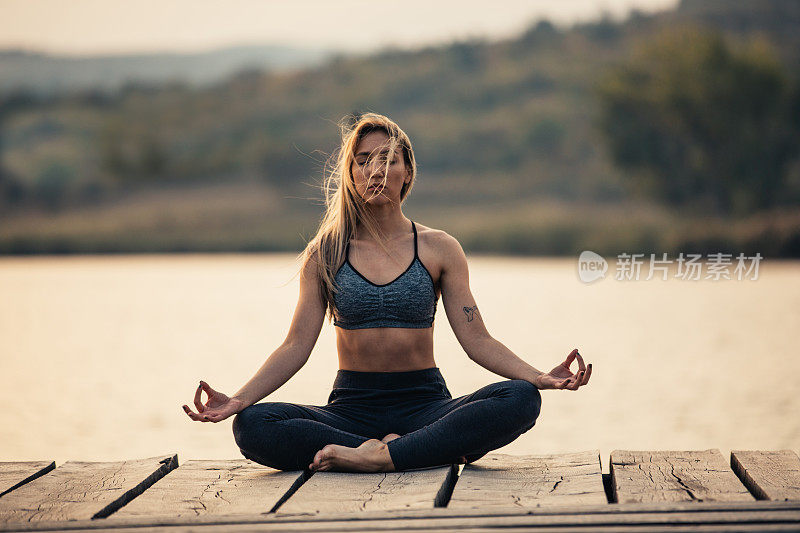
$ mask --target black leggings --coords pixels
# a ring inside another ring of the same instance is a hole
[[[506,380],[485,386],[473,393],[453,399],[438,368],[401,372],[365,372],[338,370],[327,405],[317,406],[278,402],[257,403],[242,410],[233,420],[234,438],[245,458],[280,470],[304,470],[312,462],[315,454],[327,444],[356,447],[369,439],[380,439],[391,432],[402,435],[387,444],[396,471],[457,463],[462,455],[469,463],[492,451],[509,443],[534,426],[541,408],[541,396],[537,387],[525,380]]]

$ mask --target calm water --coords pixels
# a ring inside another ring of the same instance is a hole
[[[0,415],[0,460],[118,460],[177,452],[180,459],[241,457],[231,435],[230,419],[217,424],[191,422],[180,405],[190,404],[199,378],[232,395],[284,339],[296,303],[298,286],[293,255],[0,258],[0,389],[4,395]],[[535,427],[501,451],[518,454],[600,450],[605,471],[608,454],[615,449],[721,449],[800,449],[800,359],[796,343],[800,322],[800,262],[762,261],[757,281],[616,281],[612,277],[587,286],[577,279],[575,260],[470,257],[471,288],[491,334],[536,368],[549,371],[575,346],[595,368],[590,385],[577,391],[543,391],[543,411]],[[308,364],[267,400],[325,404],[337,366],[333,325],[326,323]],[[468,360],[453,334],[440,300],[435,329],[435,357],[455,398],[501,378]]]

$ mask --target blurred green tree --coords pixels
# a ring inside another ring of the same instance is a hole
[[[729,214],[741,214],[771,207],[781,202],[788,166],[800,151],[798,120],[791,114],[798,101],[797,83],[787,76],[771,48],[764,41],[752,40],[735,50],[718,33],[695,26],[666,30],[652,39],[624,64],[610,68],[597,84],[601,107],[599,123],[615,163],[630,172],[632,185],[639,191],[672,205]]]
[[[63,206],[66,200],[67,194],[75,177],[75,170],[68,164],[61,161],[51,161],[39,171],[35,185],[35,196],[46,208],[52,211],[57,210]]]

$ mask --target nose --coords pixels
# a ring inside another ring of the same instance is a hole
[[[368,163],[367,169],[367,173],[369,178],[376,177],[382,179],[384,174],[384,165],[379,162],[373,162]]]

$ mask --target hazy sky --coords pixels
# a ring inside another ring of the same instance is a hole
[[[385,46],[412,47],[472,36],[499,38],[520,32],[534,20],[544,16],[559,25],[596,18],[605,10],[615,17],[623,17],[632,6],[647,12],[675,7],[678,0],[494,0],[473,2],[462,0],[406,0],[402,2],[385,2],[350,0],[218,0],[0,0],[0,48],[22,48],[72,54],[116,53],[202,50],[239,44],[283,44],[293,46],[327,47],[351,51],[368,51]]]

